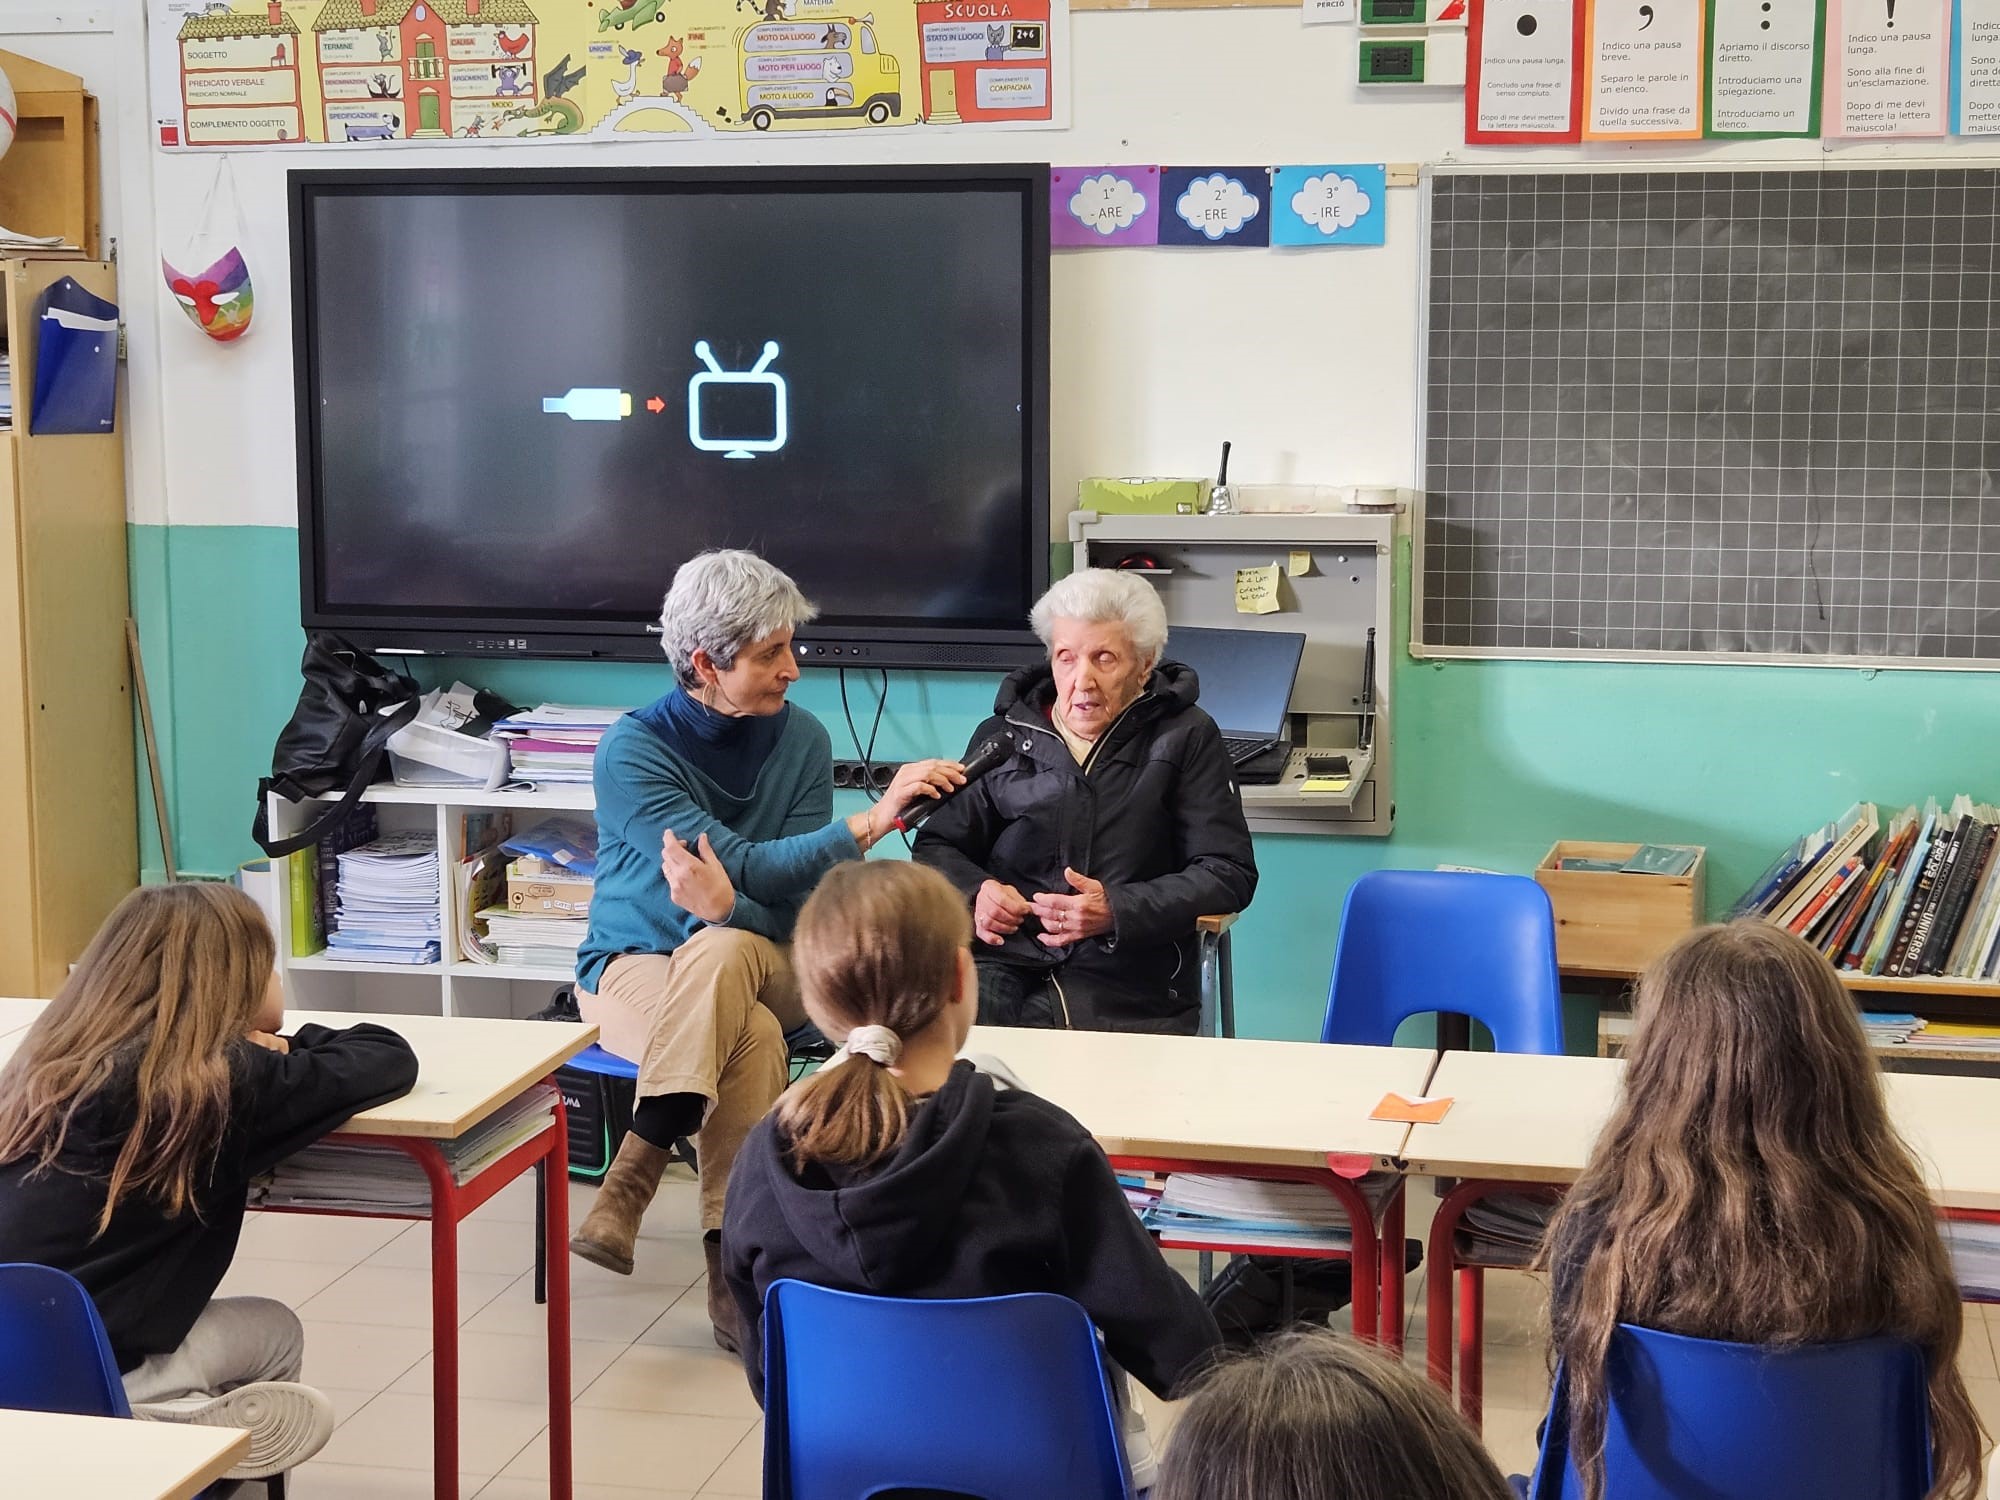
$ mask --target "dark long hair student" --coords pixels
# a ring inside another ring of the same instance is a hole
[[[1221,1344],[1218,1329],[1192,1289],[1168,1266],[1129,1208],[1102,1153],[1081,1125],[1059,1108],[1023,1089],[1005,1088],[955,1056],[972,1024],[978,997],[966,903],[941,875],[912,863],[842,864],[828,873],[799,916],[792,955],[806,1009],[825,1034],[845,1047],[842,1059],[790,1089],[748,1137],[732,1178],[721,1245],[727,1279],[745,1326],[742,1353],[754,1391],[763,1399],[761,1300],[771,1282],[790,1277],[849,1291],[901,1297],[955,1298],[1039,1291],[1063,1294],[1080,1303],[1102,1333],[1112,1359],[1163,1397]]]
[[[1513,1493],[1474,1432],[1435,1385],[1374,1349],[1321,1330],[1300,1330],[1276,1337],[1204,1374],[1186,1398],[1166,1448],[1152,1500],[1487,1500],[1511,1500]]]
[[[373,1024],[335,1030],[309,1024],[281,1039],[283,1012],[270,929],[256,903],[226,884],[192,883],[135,890],[116,908],[0,1074],[0,1261],[38,1262],[71,1273],[87,1288],[101,1315],[136,1416],[251,1428],[253,1448],[233,1477],[258,1478],[293,1467],[323,1444],[332,1424],[326,1397],[297,1384],[304,1335],[291,1309],[264,1298],[211,1299],[234,1255],[251,1179],[365,1108],[407,1093],[417,1077],[416,1060],[401,1036]]]
[[[1962,1324],[1960,1294],[1917,1163],[1889,1119],[1880,1080],[1850,998],[1823,957],[1801,940],[1764,923],[1745,921],[1692,933],[1647,969],[1638,986],[1634,1031],[1620,1098],[1587,1167],[1551,1224],[1545,1251],[1551,1275],[1553,1345],[1568,1379],[1571,1449],[1592,1500],[1602,1492],[1606,1356],[1615,1325],[1625,1322],[1693,1337],[1768,1345],[1795,1345],[1891,1335],[1918,1346],[1928,1368],[1936,1497],[1975,1495],[1983,1437],[1956,1363]]]

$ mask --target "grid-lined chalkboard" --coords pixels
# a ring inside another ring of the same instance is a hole
[[[1430,654],[1711,653],[2000,663],[2000,171],[1894,169],[1439,174],[1431,180],[1423,504],[1416,648]]]

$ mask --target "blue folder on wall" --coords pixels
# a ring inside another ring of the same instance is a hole
[[[29,432],[34,435],[112,432],[114,426],[118,306],[92,294],[68,276],[50,285],[39,300],[35,361],[35,380]]]

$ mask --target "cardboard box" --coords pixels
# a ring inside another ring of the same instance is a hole
[[[560,917],[580,917],[588,914],[594,887],[592,879],[553,869],[537,859],[523,858],[509,863],[507,874],[507,908],[515,914]]]
[[[1679,937],[1705,920],[1706,850],[1700,849],[1692,869],[1679,876],[1563,870],[1558,867],[1563,858],[1628,859],[1642,844],[1557,841],[1534,871],[1534,878],[1546,890],[1554,907],[1558,963],[1567,974],[1628,979]]]

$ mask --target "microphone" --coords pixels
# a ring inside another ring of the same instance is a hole
[[[996,736],[981,744],[962,767],[968,786],[1007,760],[1012,753],[1012,746],[1005,738]],[[910,832],[931,816],[944,801],[963,788],[953,788],[934,798],[920,798],[897,815],[894,827],[903,832]]]

